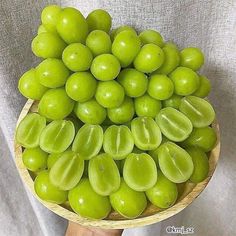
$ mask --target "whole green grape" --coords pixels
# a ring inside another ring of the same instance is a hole
[[[40,100],[45,92],[49,89],[42,85],[41,85],[38,80],[36,74],[36,70],[33,68],[23,74],[19,80],[18,84],[18,88],[21,94],[27,98],[35,100]]]
[[[43,33],[48,32],[48,31],[44,25],[42,24],[38,27],[37,34],[39,34]]]
[[[85,124],[79,130],[75,138],[72,146],[72,150],[80,155],[84,160],[88,160],[92,158],[97,155],[100,151],[102,147],[103,141],[103,130],[101,126],[97,125]]]
[[[216,133],[214,129],[210,127],[204,127],[202,128],[194,128],[192,132],[188,138],[182,143],[180,144],[184,147],[189,147],[194,146],[200,148],[205,152],[208,152],[212,150],[215,146],[217,141],[217,137]]]
[[[40,134],[41,136],[42,131],[46,126],[46,119],[38,114],[36,113],[28,113],[24,118],[19,124],[16,130],[16,139],[19,144],[26,148],[36,148],[39,144]]]
[[[60,119],[62,119],[69,115],[72,111],[74,107],[74,101],[70,98],[68,96],[64,88],[57,88],[55,89],[51,89],[46,92],[41,99],[38,106],[39,110],[39,113],[49,119],[55,120]]]
[[[120,106],[123,103],[125,96],[124,90],[122,86],[117,82],[113,80],[114,81],[99,82],[97,88],[97,90],[95,94],[95,97],[98,103],[102,106],[106,108],[112,108]]]
[[[49,88],[55,88],[63,86],[66,82],[66,81],[70,74],[70,72],[68,69],[61,60],[53,58],[48,58],[41,62],[36,68],[36,73],[37,79],[41,85],[42,85]]]
[[[188,117],[191,121],[194,127],[198,128],[205,127],[209,125],[214,121],[215,117],[215,112],[213,108],[209,102],[201,98],[194,96],[185,96],[181,101],[179,108],[180,111]]]
[[[43,170],[47,167],[47,164],[48,154],[38,147],[34,148],[31,148],[25,149],[22,155],[22,158],[23,162],[27,169],[31,170],[29,171],[37,172]]]
[[[133,100],[129,97],[125,97],[124,101],[123,102],[120,106],[113,108],[108,108],[107,110],[107,114],[110,120],[113,122],[117,124],[122,124],[131,121],[135,113]]]
[[[65,65],[72,71],[85,71],[89,69],[91,65],[93,58],[93,57],[92,53],[88,47],[80,43],[73,43],[69,45],[68,45],[63,52],[62,57],[62,59]]]
[[[127,96],[132,97],[138,97],[142,96],[146,92],[148,85],[148,79],[146,75],[144,73],[140,72],[133,68],[126,68],[128,69],[123,69],[119,74],[117,80],[123,87]]]
[[[168,208],[172,206],[176,201],[178,196],[178,192],[177,185],[164,176],[159,170],[158,173],[157,181],[154,186],[146,191],[146,195],[150,202],[154,205],[160,208]]]
[[[162,133],[170,140],[175,142],[179,142],[185,140],[190,134],[192,132],[193,126],[191,122],[188,118],[188,117],[183,114],[177,110],[173,108],[169,107],[165,108],[163,108],[158,114],[156,118],[156,121],[159,126]]]
[[[89,161],[89,165],[88,170],[89,180],[92,187],[95,192],[102,196],[108,196],[118,190],[120,186],[120,175],[119,170],[115,162],[109,154],[105,153],[104,153],[97,156],[96,156]]]
[[[196,183],[198,183],[202,181],[207,177],[209,170],[209,163],[207,155],[199,148],[195,147],[190,147],[186,149],[186,150],[189,154],[191,157],[193,162],[194,168],[193,172],[190,178],[190,181]]]
[[[62,55],[62,53],[66,46],[66,44],[56,33],[46,32],[45,33],[41,33],[34,38],[32,42],[31,46],[33,53],[38,57],[45,58],[58,58],[60,59]]]
[[[174,87],[173,83],[169,77],[165,75],[159,74],[161,75],[155,74],[157,75],[152,75],[149,80],[149,83],[147,91],[150,96],[158,100],[165,100],[171,97],[174,91]]]
[[[112,54],[117,57],[120,62],[121,66],[122,67],[126,67],[130,65],[134,60],[136,56],[139,52],[141,48],[141,42],[137,34],[132,31],[128,30],[124,30],[116,35],[112,44]]]
[[[91,12],[90,12],[86,19],[87,23],[88,23],[89,31],[97,30],[101,30],[106,32],[109,33],[111,27],[112,21],[112,19],[109,13],[102,9],[97,9]]]
[[[198,89],[199,85],[199,77],[192,69],[185,67],[177,67],[170,75],[170,77],[172,80],[174,84],[175,91],[174,91],[176,95],[184,96],[189,95],[193,93]]]
[[[97,56],[103,54],[107,54],[111,53],[111,40],[109,35],[105,32],[101,30],[95,30],[91,32],[90,33],[86,40],[86,46],[90,49],[94,56]]]
[[[106,130],[104,134],[103,147],[104,151],[109,154],[110,154],[113,159],[118,160],[124,159],[128,154],[132,152],[134,145],[134,139],[131,132],[129,128],[123,125],[118,126],[114,125],[110,125]]]
[[[127,156],[127,157],[124,164],[123,171],[123,177],[127,185],[134,190],[139,191],[145,191],[153,187],[155,184],[157,180],[157,171],[156,164],[152,157],[149,155],[145,153],[137,154],[132,153]]]
[[[131,27],[126,25],[122,25],[124,26],[121,26],[112,30],[110,34],[111,39],[113,42],[115,38],[120,32],[125,31],[131,31],[136,34],[137,34],[134,28]]]
[[[76,187],[69,191],[69,193],[68,197],[71,208],[78,214],[83,217],[89,218],[92,219],[102,219],[106,217],[108,217],[107,216],[111,210],[111,205],[107,196],[102,196],[96,193],[93,189],[90,183],[88,178],[83,178]]]
[[[195,71],[199,69],[204,63],[204,56],[202,52],[199,48],[190,47],[183,49],[180,53],[180,62],[181,66],[187,67]]]
[[[138,117],[139,116],[146,116],[150,117],[155,118],[157,114],[158,114],[161,109],[162,106],[161,101],[157,100],[153,98],[147,94],[142,95],[144,96],[138,97],[134,99],[135,111]]]
[[[79,72],[72,74],[67,80],[65,88],[68,96],[74,100],[80,102],[85,102],[91,99],[95,94],[97,85],[97,81],[96,80],[91,73],[87,72]]]
[[[74,8],[70,7],[63,8],[58,19],[56,27],[58,33],[61,37],[67,44],[76,43],[84,43],[88,33],[88,25],[85,18],[83,16],[80,11]]]
[[[55,186],[62,190],[69,190],[74,188],[79,182],[82,176],[84,169],[84,160],[79,155],[72,151],[65,151],[61,156],[54,164],[50,170],[49,174],[50,182]]]
[[[200,97],[202,98],[207,97],[211,90],[211,84],[209,80],[209,79],[206,78],[208,77],[200,75],[199,78],[200,84],[198,88],[193,94],[195,96]]]
[[[44,8],[41,14],[41,19],[42,23],[48,31],[55,32],[56,32],[56,25],[58,21],[60,13],[61,13],[61,7],[57,5],[49,5]]]
[[[111,194],[110,197],[110,201],[113,208],[116,211],[123,216],[127,218],[132,219],[137,217],[142,214],[142,213],[145,209],[147,205],[147,200],[145,195],[143,192],[139,192],[132,189],[127,185],[123,179],[121,179],[121,181],[120,188],[116,192]]]
[[[164,60],[164,53],[160,47],[154,44],[145,44],[141,49],[134,60],[134,68],[144,73],[150,73],[156,70],[163,64]]]
[[[94,58],[90,69],[95,78],[102,81],[107,81],[115,79],[118,75],[120,71],[120,64],[116,57],[111,54],[103,54]]]
[[[64,153],[52,153],[48,155],[47,163],[47,167],[49,171],[56,162],[62,155]]]
[[[147,44],[152,43],[160,47],[163,47],[164,46],[164,42],[162,37],[160,33],[154,30],[146,30],[142,31],[139,35],[139,37],[143,45]]]
[[[170,107],[174,108],[178,110],[181,102],[182,96],[180,96],[175,94],[174,93],[171,97],[163,101],[162,102],[163,107]]]

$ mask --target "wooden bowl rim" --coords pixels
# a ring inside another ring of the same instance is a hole
[[[203,181],[199,183],[193,188],[191,192],[178,202],[171,207],[162,211],[152,215],[134,219],[116,220],[93,220],[82,217],[71,211],[59,205],[47,202],[40,199],[37,195],[34,190],[34,184],[32,179],[28,171],[24,166],[22,159],[22,147],[16,141],[14,136],[14,145],[16,165],[24,184],[28,186],[35,197],[46,207],[58,215],[70,221],[86,226],[91,227],[89,226],[107,229],[123,229],[127,228],[138,227],[148,225],[159,222],[168,218],[180,212],[186,207],[194,201],[205,188],[210,180],[215,170],[217,163],[219,159],[220,149],[220,134],[219,125],[216,119],[212,126],[216,130],[217,136],[217,143],[215,147],[211,152],[211,154],[209,158],[210,166],[208,177]],[[21,112],[18,119],[16,128],[20,122],[27,114],[31,108],[34,103],[34,100],[29,99],[26,103]]]

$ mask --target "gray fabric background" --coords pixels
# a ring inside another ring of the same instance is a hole
[[[38,61],[31,52],[30,45],[32,39],[40,22],[40,11],[48,4],[56,3],[65,6],[74,6],[79,8],[85,15],[94,8],[103,8],[109,11],[113,17],[114,27],[123,24],[129,24],[140,30],[148,28],[156,29],[162,33],[166,40],[174,40],[180,48],[191,46],[201,47],[206,57],[206,62],[202,72],[212,81],[213,89],[210,98],[214,105],[220,123],[222,148],[221,157],[218,167],[208,187],[192,205],[177,215],[163,222],[150,226],[124,231],[124,236],[164,236],[166,226],[170,225],[190,227],[195,227],[195,236],[229,236],[236,235],[236,162],[235,158],[236,132],[236,24],[236,0],[230,0],[183,0],[179,1],[171,0],[113,0],[70,0],[59,1],[27,0],[0,0],[0,7],[0,236],[19,236],[57,236],[64,235],[67,224],[66,220],[55,215],[38,203],[24,187],[15,167],[13,157],[13,136],[16,120],[26,100],[17,91],[17,80],[23,72],[36,65]]]

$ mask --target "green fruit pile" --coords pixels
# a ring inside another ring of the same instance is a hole
[[[75,8],[62,8],[51,4],[44,9],[41,16],[42,23],[38,30],[38,35],[32,40],[32,50],[35,55],[43,59],[39,65],[23,74],[19,81],[19,91],[27,98],[39,101],[37,113],[29,113],[20,123],[16,132],[16,141],[24,147],[22,158],[26,168],[37,174],[34,183],[35,191],[41,199],[61,205],[68,200],[71,207],[75,212],[84,217],[96,219],[106,218],[112,209],[127,218],[135,218],[142,214],[147,206],[148,201],[160,208],[167,208],[173,205],[178,197],[178,184],[188,181],[199,183],[207,177],[209,166],[208,157],[216,142],[216,134],[211,125],[216,115],[211,105],[205,98],[209,94],[211,87],[209,80],[197,72],[204,63],[204,56],[200,49],[191,47],[179,51],[176,44],[165,42],[159,32],[147,29],[139,34],[130,26],[122,26],[111,31],[111,16],[105,11],[100,9],[92,11],[86,18]]]

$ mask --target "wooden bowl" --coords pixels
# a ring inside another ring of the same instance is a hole
[[[214,172],[219,158],[220,148],[220,139],[219,124],[215,121],[212,126],[215,130],[217,134],[217,143],[214,149],[210,152],[209,163],[210,166],[208,176],[205,180],[198,184],[194,184],[189,182],[179,186],[179,196],[177,202],[171,207],[167,209],[161,209],[154,206],[150,204],[143,213],[142,215],[135,219],[126,219],[117,213],[113,211],[109,215],[106,219],[102,220],[93,220],[81,217],[72,211],[68,203],[60,205],[49,203],[40,199],[36,194],[34,190],[34,177],[33,173],[27,170],[24,165],[22,161],[22,146],[15,141],[14,145],[15,149],[15,154],[16,164],[19,172],[24,183],[29,187],[31,191],[34,195],[42,204],[55,213],[64,218],[70,221],[81,224],[81,225],[88,226],[111,229],[120,229],[136,227],[152,224],[166,219],[178,213],[190,204],[203,190],[207,185],[211,178]],[[17,126],[24,117],[30,112],[37,112],[38,103],[32,100],[28,100],[25,105],[18,119]]]

